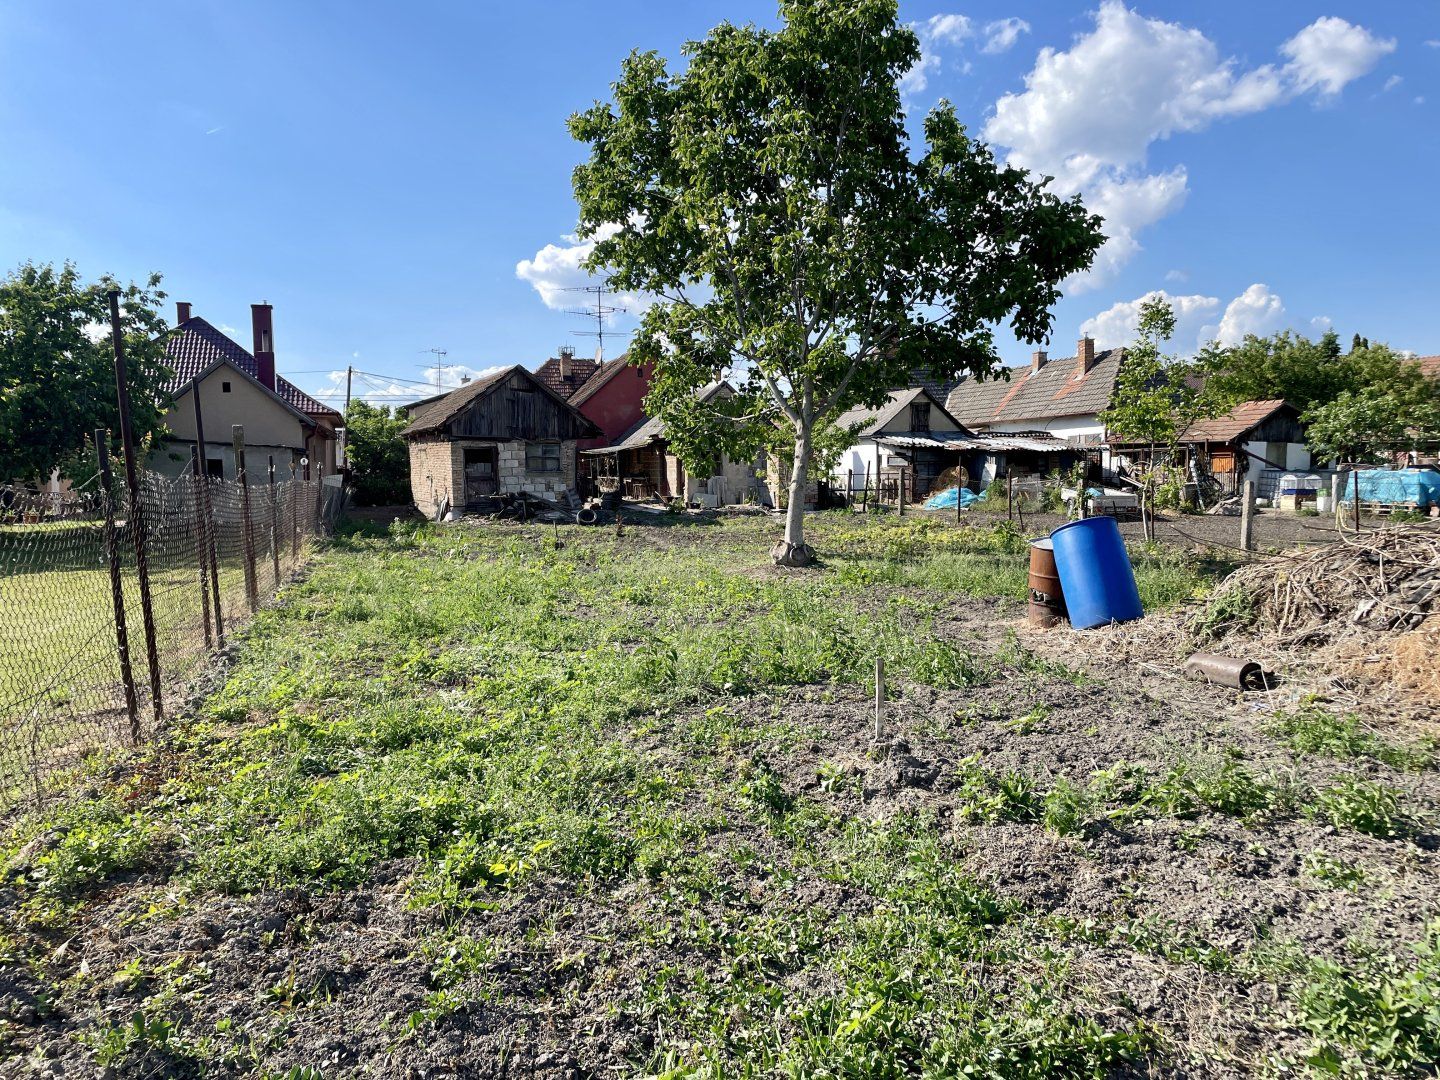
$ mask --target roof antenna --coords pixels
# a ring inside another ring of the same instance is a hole
[[[448,351],[442,348],[431,348],[420,351],[433,354],[436,358],[434,367],[435,373],[435,388],[438,394],[441,389],[441,374],[444,358],[448,355]]]
[[[598,338],[596,360],[604,360],[604,351],[605,325],[608,318],[616,313],[628,313],[627,309],[605,304],[605,296],[610,292],[604,284],[569,288],[562,290],[568,292],[582,292],[594,297],[594,306],[578,309],[567,309],[567,314],[595,320],[596,331],[570,331],[576,336],[589,336]]]

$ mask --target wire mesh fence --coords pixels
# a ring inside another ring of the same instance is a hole
[[[118,750],[150,738],[229,636],[306,561],[315,539],[338,513],[339,487],[277,474],[265,468],[249,484],[188,474],[174,479],[141,473],[136,506],[122,483],[100,481],[61,496],[0,491],[0,811],[58,792],[77,774]]]

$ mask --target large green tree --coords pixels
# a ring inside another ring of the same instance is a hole
[[[163,418],[172,403],[164,389],[171,374],[165,363],[164,338],[167,329],[158,307],[165,294],[159,290],[160,275],[152,275],[144,284],[121,285],[109,277],[85,284],[72,264],[59,267],[26,263],[0,280],[0,481],[37,481],[57,468],[71,476],[90,475],[95,469],[94,449],[86,443],[96,428],[111,429],[118,445],[119,423],[109,317],[108,291],[119,288],[133,429],[141,445],[153,442],[163,430]]]
[[[392,505],[411,501],[408,448],[402,434],[409,421],[402,409],[393,410],[388,406],[376,406],[356,398],[351,402],[345,415],[346,451],[356,504],[366,506]]]
[[[1046,339],[1062,278],[1088,267],[1104,236],[1078,199],[1062,200],[1046,190],[1047,180],[997,163],[987,147],[970,139],[947,102],[924,118],[924,147],[913,154],[897,81],[921,59],[917,36],[898,22],[895,0],[783,0],[778,31],[724,23],[683,49],[687,63],[674,73],[656,52],[632,52],[613,87],[613,99],[571,117],[570,130],[591,152],[574,173],[580,235],[597,239],[589,269],[607,274],[613,287],[658,297],[644,315],[630,355],[654,362],[657,374],[648,402],[663,415],[697,415],[686,403],[708,382],[724,372],[740,392],[723,406],[720,434],[740,448],[762,445],[779,425],[792,445],[789,508],[776,562],[801,565],[813,556],[804,539],[803,506],[816,432],[854,404],[877,405],[918,367],[943,377],[998,371],[993,328],[1005,322],[1026,342]]]

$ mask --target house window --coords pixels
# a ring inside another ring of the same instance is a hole
[[[561,448],[558,442],[529,442],[526,447],[526,467],[528,472],[537,473],[557,473],[561,471]]]
[[[931,405],[927,402],[915,402],[910,405],[910,431],[926,431],[930,430]]]
[[[231,381],[222,381],[222,393],[231,393]]]

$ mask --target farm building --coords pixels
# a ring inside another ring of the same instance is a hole
[[[168,389],[176,405],[164,420],[170,434],[152,456],[151,467],[170,476],[189,468],[190,448],[196,439],[192,383],[198,378],[205,437],[204,458],[208,475],[234,478],[235,466],[231,433],[233,424],[243,424],[251,482],[264,482],[267,457],[288,475],[292,463],[301,474],[333,475],[336,469],[336,434],[343,421],[338,412],[308,395],[276,372],[272,307],[268,304],[252,304],[253,351],[248,351],[203,318],[192,315],[190,303],[177,303],[177,326],[165,344],[167,363],[176,372]]]
[[[1030,365],[1022,369],[1012,369],[1008,380],[967,378],[946,387],[945,407],[962,425],[976,433],[1047,434],[1078,448],[1103,449],[1106,432],[1099,416],[1111,403],[1123,358],[1123,349],[1096,350],[1093,338],[1080,338],[1075,357],[1050,359],[1045,351],[1034,351]],[[981,477],[986,482],[994,476]]]
[[[1043,472],[1069,465],[1082,451],[1045,432],[990,434],[973,432],[963,425],[923,385],[892,392],[884,405],[874,409],[859,406],[837,417],[836,426],[855,429],[855,442],[841,454],[830,476],[831,485],[847,492],[878,484],[882,499],[897,499],[902,482],[907,502],[923,499],[939,487],[954,486],[940,480],[950,470],[963,469],[970,486],[978,486],[999,474]]]
[[[409,445],[412,496],[418,509],[429,518],[490,506],[496,496],[524,492],[550,499],[565,499],[574,491],[578,440],[596,435],[599,430],[556,391],[517,364],[441,396],[420,401],[409,408],[410,423],[403,433]]]
[[[622,497],[633,499],[679,499],[688,504],[731,505],[759,495],[755,462],[733,460],[726,455],[702,473],[690,473],[670,449],[664,421],[657,417],[642,417],[613,444],[583,449],[581,456],[589,459],[590,475],[601,492],[619,491]],[[697,396],[702,403],[733,395],[733,389],[722,380],[703,388]]]

